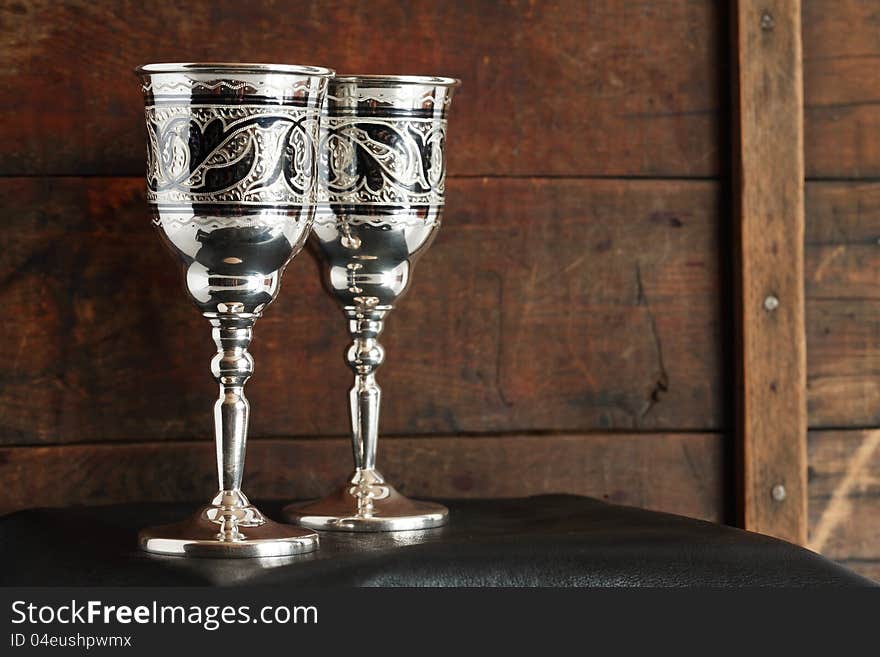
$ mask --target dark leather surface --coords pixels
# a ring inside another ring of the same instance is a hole
[[[210,585],[265,584],[325,587],[376,586],[867,586],[873,583],[808,550],[766,536],[678,516],[613,505],[585,497],[555,495],[512,500],[466,500],[446,502],[452,514],[449,527],[421,532],[371,534],[321,533],[322,549],[310,555],[270,560],[189,559],[151,556],[136,550],[137,528],[178,520],[194,509],[196,504],[147,504],[27,510],[0,517],[0,585]],[[260,507],[271,517],[279,517],[280,503],[263,502]]]

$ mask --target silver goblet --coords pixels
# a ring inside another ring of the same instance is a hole
[[[184,522],[141,530],[139,545],[148,552],[200,556],[249,557],[285,556],[314,550],[319,540],[314,532],[272,522],[250,503],[241,489],[249,414],[243,387],[253,371],[253,360],[248,350],[255,322],[277,295],[285,264],[303,247],[314,217],[316,158],[321,108],[332,70],[314,67],[252,64],[152,64],[136,69],[143,83],[147,137],[147,196],[155,226],[183,269],[187,293],[210,323],[217,350],[210,367],[221,391],[214,410],[219,490],[210,503]]]
[[[313,240],[323,262],[325,286],[342,307],[352,339],[345,358],[356,378],[349,395],[355,470],[349,481],[329,497],[309,503],[288,505],[283,512],[288,519],[314,529],[360,531],[416,530],[439,526],[447,522],[448,510],[439,504],[411,500],[397,492],[375,468],[381,392],[374,373],[384,360],[384,351],[378,340],[386,317],[408,288],[414,263],[431,242],[439,226],[444,205],[446,116],[457,80],[437,77],[390,76],[343,76],[332,79],[325,104],[320,150],[321,170],[319,197],[321,201],[313,230]]]

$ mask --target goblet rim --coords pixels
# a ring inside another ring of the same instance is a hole
[[[308,65],[261,63],[212,62],[169,62],[165,63],[151,63],[142,65],[135,68],[135,73],[139,75],[145,75],[167,73],[230,73],[249,74],[270,73],[304,75],[318,77],[332,78],[335,74],[335,70],[325,67]]]
[[[411,75],[358,74],[336,74],[332,81],[335,83],[359,83],[363,82],[369,84],[402,84],[427,86],[456,87],[461,86],[461,80],[456,78],[441,76]]]

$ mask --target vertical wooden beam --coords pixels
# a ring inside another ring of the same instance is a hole
[[[738,252],[737,262],[738,332],[738,410],[740,519],[743,527],[803,544],[806,540],[806,375],[803,262],[804,218],[803,107],[800,0],[738,0],[734,20],[736,77],[734,166]]]

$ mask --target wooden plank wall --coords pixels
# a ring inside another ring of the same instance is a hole
[[[139,91],[130,69],[144,61],[199,60],[279,61],[327,64],[345,72],[439,73],[465,81],[451,112],[448,212],[440,236],[418,267],[412,292],[389,321],[383,371],[382,468],[412,494],[466,496],[574,492],[716,520],[733,521],[730,210],[729,8],[712,0],[513,2],[340,1],[280,3],[2,0],[0,4],[0,81],[17,102],[0,104],[0,203],[7,226],[0,236],[0,302],[16,311],[16,324],[0,344],[0,478],[14,483],[3,510],[45,504],[201,498],[212,485],[209,409],[215,393],[207,365],[213,350],[207,330],[181,293],[179,276],[148,224],[141,192],[143,150]],[[880,147],[869,138],[879,85],[869,57],[880,54],[872,12],[861,3],[804,2],[806,203],[805,260],[811,539],[828,554],[876,576],[880,542],[861,519],[878,497],[874,480],[880,465],[870,429],[880,423],[880,385],[876,381],[880,312],[872,313],[876,239],[880,236],[880,188],[859,179],[880,172]],[[257,369],[248,389],[254,414],[246,484],[254,497],[308,496],[326,491],[348,469],[345,402],[349,374],[342,361],[345,330],[331,301],[321,292],[314,263],[305,253],[291,264],[279,299],[258,326],[253,350]]]
[[[479,496],[575,492],[717,520],[728,519],[723,335],[724,261],[718,257],[725,213],[723,122],[726,48],[717,38],[727,18],[714,2],[398,2],[298,2],[285,11],[270,2],[77,2],[4,3],[0,83],[18,90],[18,105],[0,107],[0,134],[7,148],[0,162],[0,202],[11,225],[0,253],[1,299],[21,312],[20,330],[0,347],[7,368],[0,387],[0,473],[16,481],[17,496],[2,502],[9,508],[35,504],[202,497],[212,488],[209,411],[215,392],[207,367],[213,350],[207,328],[181,294],[179,275],[148,224],[142,194],[141,98],[131,68],[144,61],[227,60],[325,63],[341,71],[445,74],[463,78],[450,118],[448,209],[439,237],[416,271],[412,292],[388,321],[380,465],[405,490],[422,495]],[[279,300],[259,323],[253,348],[257,370],[248,387],[254,413],[245,485],[253,496],[297,497],[324,493],[349,470],[346,398],[350,375],[341,358],[347,340],[339,312],[320,289],[315,263],[305,253],[289,266]]]
[[[876,292],[880,274],[880,135],[880,68],[880,16],[874,3],[851,0],[806,0],[803,4],[804,93],[806,193],[805,284],[808,375],[809,459],[809,546],[873,578],[880,580],[880,445],[880,344],[880,295]]]

